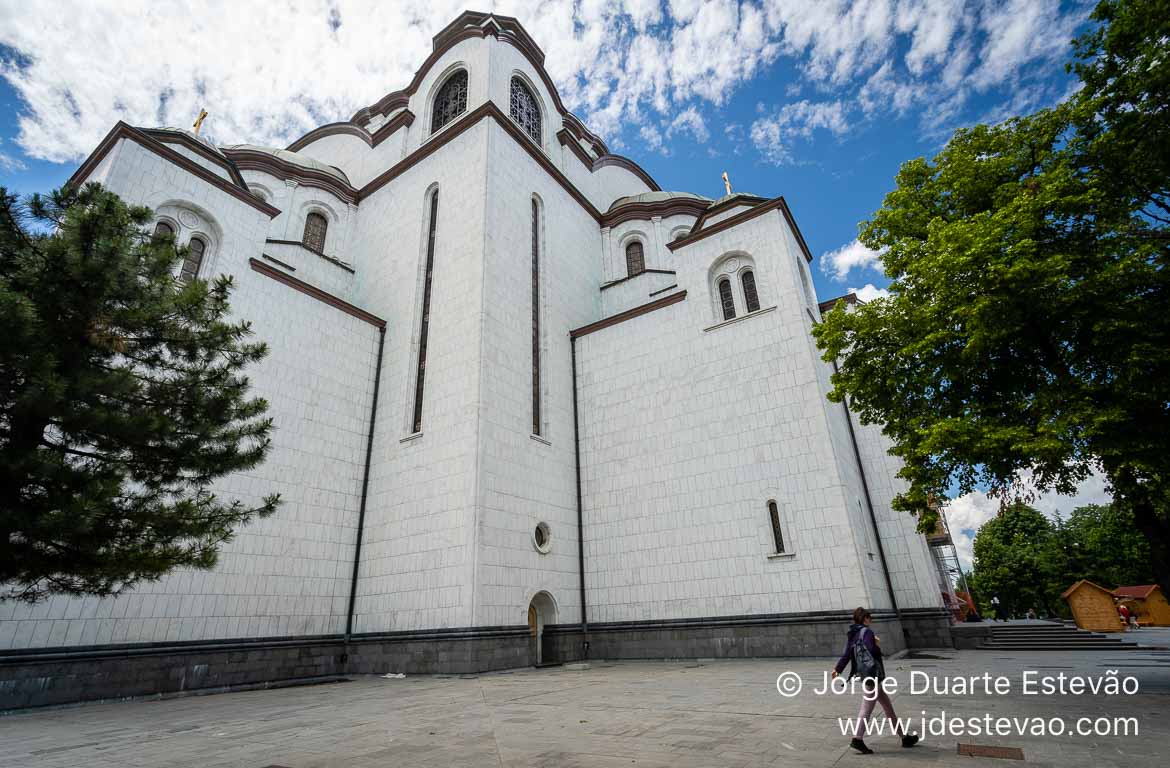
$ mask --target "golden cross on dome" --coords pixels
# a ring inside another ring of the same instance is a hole
[[[205,119],[208,115],[208,111],[202,108],[193,126],[195,134],[199,134],[202,124]]]
[[[724,183],[726,189],[726,193],[729,197],[732,193],[732,191],[728,175],[725,170],[722,174],[722,179]]]

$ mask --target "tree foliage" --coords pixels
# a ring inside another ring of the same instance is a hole
[[[995,595],[999,598],[1002,610],[1009,616],[1023,616],[1030,608],[1049,615],[1066,613],[1059,597],[1065,586],[1065,558],[1054,527],[1050,520],[1037,510],[1022,503],[1015,503],[1005,507],[998,516],[982,525],[974,540],[975,567],[970,582],[980,602],[981,612],[988,616],[995,615],[989,600]]]
[[[148,235],[149,209],[127,206],[114,195],[93,184],[77,191],[34,198],[25,206],[0,188],[0,436],[0,584],[8,584],[4,596],[32,601],[53,593],[107,595],[159,577],[177,567],[210,568],[234,528],[276,509],[276,495],[250,506],[238,501],[223,503],[208,489],[218,477],[257,466],[268,451],[271,425],[265,400],[250,396],[244,369],[267,354],[263,344],[248,342],[249,324],[229,321],[230,277],[184,284],[174,277],[182,255],[170,237]]]
[[[1082,578],[1108,588],[1151,583],[1148,543],[1134,527],[1131,512],[1116,505],[1089,505],[1076,508],[1068,515],[1052,520],[1026,504],[1014,503],[1005,506],[998,515],[980,528],[974,542],[974,570],[969,580],[985,614],[991,615],[990,599],[994,595],[1000,597],[1001,607],[1010,615],[1023,616],[1029,608],[1051,615],[1068,615],[1067,605],[1059,595]]]
[[[984,485],[1006,501],[1018,496],[1021,477],[1028,472],[1037,490],[1069,493],[1094,469],[1105,472],[1117,505],[1127,510],[1148,541],[1157,581],[1170,591],[1170,280],[1166,271],[1170,242],[1170,14],[1164,0],[1105,1],[1094,10],[1094,28],[1074,42],[1075,71],[1084,86],[1064,104],[996,125],[959,130],[932,161],[921,158],[904,163],[881,209],[859,229],[862,243],[881,252],[892,295],[849,310],[839,305],[813,330],[827,360],[840,360],[831,399],[848,398],[863,421],[882,423],[910,487],[894,501],[897,508],[917,512],[924,532],[935,524],[928,501],[956,488],[962,494]]]

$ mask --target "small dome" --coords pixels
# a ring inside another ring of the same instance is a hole
[[[256,151],[271,155],[279,159],[295,165],[320,171],[328,174],[348,184],[350,183],[346,174],[337,167],[329,165],[295,152],[283,149],[246,144],[229,146],[227,149]]]
[[[710,202],[710,199],[693,193],[672,191],[652,191],[630,196],[626,196],[619,198],[610,206],[610,211],[620,206],[633,203],[648,203],[659,202],[671,199],[681,198],[692,199],[706,202]]]

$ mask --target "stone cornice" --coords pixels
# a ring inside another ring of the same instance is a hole
[[[239,177],[239,182],[230,181],[215,173],[163,143],[146,132],[119,121],[79,167],[66,183],[66,187],[76,187],[83,183],[121,139],[132,141],[153,153],[271,217],[279,216],[280,210],[253,195],[245,186],[237,170],[233,177]],[[230,159],[221,159],[220,163],[231,163]]]

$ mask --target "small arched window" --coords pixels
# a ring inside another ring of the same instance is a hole
[[[183,263],[180,274],[180,280],[185,283],[191,282],[197,277],[206,251],[207,243],[201,238],[197,236],[191,238],[188,244],[188,251]]]
[[[635,240],[627,244],[625,253],[626,257],[627,273],[627,277],[633,277],[645,271],[645,263],[643,246],[640,241]]]
[[[718,288],[722,310],[724,320],[730,320],[735,318],[735,307],[730,279],[724,278],[718,282]]]
[[[760,306],[753,271],[747,270],[743,272],[741,279],[744,293],[746,311],[750,313],[760,310]]]
[[[324,253],[328,224],[326,218],[318,212],[311,212],[306,216],[302,242],[304,246],[318,253]]]
[[[773,500],[769,500],[767,504],[769,513],[774,540],[775,554],[783,554],[785,550],[783,535],[780,522],[780,518],[777,503]]]
[[[435,132],[464,112],[467,106],[468,74],[466,70],[460,70],[450,76],[437,93],[432,110],[431,133]]]
[[[536,98],[524,82],[518,77],[513,77],[511,81],[510,100],[510,116],[536,143],[541,144],[541,115]]]
[[[165,236],[174,236],[175,232],[174,228],[169,222],[159,220],[156,224],[154,231],[154,236],[158,237]]]

